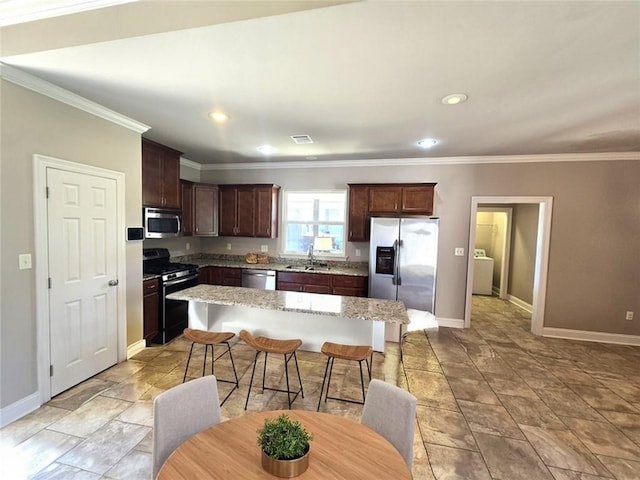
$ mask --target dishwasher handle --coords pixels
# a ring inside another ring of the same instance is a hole
[[[266,290],[275,290],[276,286],[276,272],[273,270],[249,269],[242,269],[242,287],[255,288]]]

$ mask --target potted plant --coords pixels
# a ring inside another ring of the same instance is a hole
[[[284,478],[290,478],[301,474],[307,469],[309,460],[310,442],[313,438],[298,421],[292,420],[284,413],[275,418],[265,419],[263,427],[257,431],[258,435],[257,442],[262,450],[262,466],[265,470],[273,475]]]

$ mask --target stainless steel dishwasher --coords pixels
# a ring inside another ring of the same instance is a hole
[[[267,290],[275,290],[276,286],[276,273],[274,270],[252,269],[246,269],[242,268],[242,286],[245,287],[262,289]]]

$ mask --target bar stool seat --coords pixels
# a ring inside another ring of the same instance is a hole
[[[369,378],[371,381],[371,371],[373,351],[372,347],[367,345],[352,345],[340,344],[329,342],[324,342],[320,351],[328,357],[317,409],[319,411],[320,406],[324,389],[325,381],[327,381],[327,388],[325,394],[325,400],[330,399],[344,401],[353,403],[364,404],[365,398],[364,381],[362,369],[362,361],[366,362]],[[356,361],[359,363],[362,394],[362,401],[350,399],[334,397],[329,396],[329,391],[333,365],[335,358],[351,361]],[[327,380],[327,372],[329,376]]]
[[[247,409],[248,402],[252,387],[256,366],[260,353],[264,353],[264,360],[262,384],[262,389],[287,393],[289,409],[299,394],[304,398],[303,387],[297,361],[296,351],[302,344],[301,339],[277,339],[261,336],[255,337],[246,330],[241,330],[239,334],[240,338],[248,345],[256,350],[251,378],[244,409]],[[284,357],[284,363],[287,390],[275,388],[265,386],[266,371],[268,355],[269,353],[276,354],[282,354]],[[290,389],[288,370],[288,363],[293,357],[299,382],[299,389],[295,392]],[[295,396],[291,397],[295,393]]]
[[[192,343],[183,379],[183,383],[185,382],[194,346],[197,344],[205,346],[205,351],[202,375],[204,377],[206,365],[208,348],[211,347],[211,372],[214,376],[214,364],[219,358],[228,353],[230,358],[235,379],[235,381],[217,378],[218,381],[235,384],[235,386],[222,401],[221,407],[234,390],[240,387],[229,342],[236,334],[232,332],[214,332],[185,328],[183,332],[184,337],[191,341]],[[225,343],[228,349],[216,357],[214,354],[214,345],[219,345]]]

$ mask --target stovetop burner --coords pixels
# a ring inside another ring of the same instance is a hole
[[[192,274],[197,273],[199,267],[195,264],[175,263],[170,262],[170,255],[168,249],[164,248],[159,248],[155,249],[143,249],[143,273],[148,274],[166,275],[176,273],[183,272]]]
[[[175,263],[165,263],[167,264],[149,265],[150,266],[145,265],[143,268],[144,274],[163,274],[176,272],[186,270],[190,270],[197,269],[198,265],[193,264]]]

